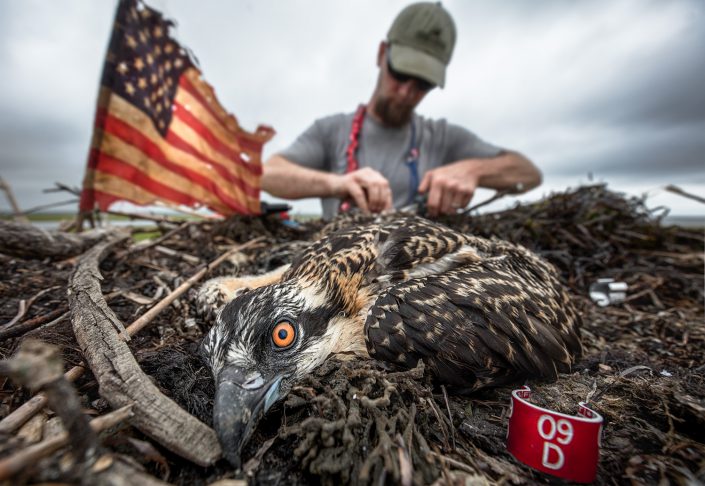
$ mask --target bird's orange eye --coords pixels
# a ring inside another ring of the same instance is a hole
[[[293,344],[296,336],[296,332],[294,326],[290,323],[286,321],[280,321],[274,328],[272,332],[272,341],[276,347],[282,349],[287,348]]]

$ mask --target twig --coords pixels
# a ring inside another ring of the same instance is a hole
[[[2,325],[3,327],[8,326],[12,326],[17,322],[24,316],[31,306],[38,298],[47,293],[61,287],[59,286],[54,286],[43,290],[39,292],[29,299],[20,301],[17,315],[10,321]]]
[[[413,479],[413,465],[411,460],[410,453],[401,434],[397,433],[395,439],[395,443],[398,447],[398,457],[400,473],[400,483],[404,486],[411,486]]]
[[[0,373],[10,376],[18,384],[35,392],[41,390],[47,397],[48,405],[59,417],[66,429],[72,443],[74,453],[78,463],[85,463],[93,460],[98,446],[97,438],[94,432],[90,427],[87,416],[82,413],[80,400],[76,391],[69,381],[63,376],[63,365],[60,349],[56,346],[39,341],[29,339],[22,342],[18,352],[11,358],[0,362]]]
[[[441,430],[443,434],[444,442],[445,449],[449,449],[448,438],[448,433],[447,433],[443,418],[436,406],[433,397],[426,399],[430,406],[439,423]]]
[[[48,257],[53,258],[64,258],[81,254],[100,241],[117,232],[116,230],[107,231],[103,230],[80,234],[72,234],[60,232],[50,232],[31,224],[14,223],[0,220],[0,252],[9,255],[36,259]]]
[[[16,453],[10,456],[0,460],[0,480],[5,480],[13,476],[24,469],[35,463],[42,458],[46,457],[69,443],[69,433],[63,432],[59,434],[41,442],[27,447]],[[92,420],[89,423],[92,430],[97,433],[115,426],[132,416],[131,409],[133,405],[127,405],[114,411]]]
[[[16,200],[13,192],[9,184],[0,176],[0,187],[6,194],[8,200],[13,210],[15,222],[16,221],[23,223],[29,222],[29,220],[24,216],[20,210]]]
[[[449,457],[433,451],[428,451],[431,455],[457,468],[469,473],[473,474],[477,474],[478,471],[467,465],[461,462],[456,460]]]
[[[201,261],[198,257],[171,249],[160,245],[154,246],[155,250],[165,255],[175,257],[181,259],[190,264],[195,265],[199,264]]]
[[[158,245],[185,229],[191,225],[195,223],[191,221],[187,221],[169,231],[160,237],[155,239],[148,243],[143,245],[136,245],[127,251],[125,255],[132,255],[136,253],[141,252]]]
[[[32,207],[21,212],[20,214],[24,216],[41,210],[56,207],[63,206],[71,204],[75,204],[79,202],[79,199],[71,199],[69,200],[61,201],[59,202],[46,204]]]
[[[489,204],[509,194],[512,191],[506,190],[498,190],[493,196],[488,199],[473,206],[461,212],[460,214],[465,215],[469,214],[472,211]]]
[[[695,195],[689,193],[674,185],[667,185],[664,189],[669,192],[674,193],[693,200],[703,203],[705,203],[705,198]]]
[[[178,224],[182,222],[181,220],[177,220],[166,216],[160,217],[144,214],[127,212],[111,211],[106,211],[106,214],[125,217],[132,219],[142,219],[156,222],[161,223]]]
[[[0,435],[6,434],[7,435],[12,433],[19,428],[38,412],[43,409],[47,402],[47,396],[43,393],[38,393],[29,400],[15,410],[0,421]],[[82,376],[85,371],[84,367],[79,365],[72,368],[64,374],[65,379],[72,382]]]
[[[45,189],[41,192],[46,193],[60,192],[63,191],[80,197],[81,193],[80,189],[76,187],[70,187],[67,185],[59,182],[55,182],[55,188],[51,188]]]
[[[14,318],[1,326],[5,327],[9,327],[13,325],[21,319],[26,314],[27,310],[27,301],[21,298],[18,305],[18,310]]]
[[[46,314],[9,327],[0,328],[0,341],[10,338],[13,338],[24,334],[45,324],[55,324],[68,317],[68,310],[66,306],[62,306],[62,308],[52,311]]]
[[[454,451],[456,448],[456,444],[452,414],[450,409],[447,391],[445,385],[441,385],[441,387],[444,397],[449,419],[449,425],[453,447]]]

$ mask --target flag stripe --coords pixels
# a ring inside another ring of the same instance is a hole
[[[206,165],[211,167],[230,182],[245,191],[258,190],[259,186],[259,176],[261,172],[261,166],[255,164],[242,166],[236,165],[233,161],[214,153],[204,154],[194,148],[193,145],[198,143],[199,139],[198,135],[177,119],[173,121],[166,140],[159,135],[146,115],[118,95],[113,95],[108,107],[110,115],[120,120],[142,134],[162,149],[166,158],[174,162],[191,168]],[[173,131],[182,141],[176,141],[172,135]]]
[[[237,138],[237,134],[231,131],[216,118],[213,113],[207,106],[203,105],[200,99],[196,97],[187,89],[178,89],[174,101],[180,106],[189,111],[195,118],[200,120],[220,142],[225,145],[231,150],[240,153],[242,148]]]
[[[99,112],[97,116],[106,134],[112,134],[120,138],[129,144],[136,147],[143,153],[166,169],[185,177],[204,187],[209,190],[213,190],[217,188],[231,188],[234,184],[242,191],[226,191],[226,194],[232,194],[228,197],[237,197],[238,192],[255,199],[259,198],[259,190],[241,182],[219,166],[209,166],[198,161],[194,164],[185,159],[169,159],[161,148],[165,143],[153,142],[142,133],[123,121],[104,112]],[[102,144],[107,143],[103,139]],[[157,167],[159,172],[163,170]]]
[[[212,164],[216,164],[226,169],[236,177],[243,179],[252,185],[259,184],[259,179],[262,169],[260,163],[245,162],[241,159],[233,160],[212,148],[201,136],[196,130],[178,117],[174,117],[169,130],[165,138],[166,141],[173,144],[174,142],[171,138],[172,134],[180,138],[189,148],[187,152],[205,163]]]
[[[242,130],[235,116],[225,111],[217,101],[215,94],[211,86],[202,79],[199,72],[194,69],[187,69],[182,75],[179,81],[179,85],[185,88],[195,97],[200,100],[201,104],[204,106],[232,132],[237,136],[239,142],[248,155],[255,156],[259,156],[263,144],[270,139],[274,131],[267,127],[259,127],[256,133],[250,133]]]
[[[99,169],[95,173],[98,180],[98,173],[109,174],[139,186],[154,194],[159,194],[159,198],[163,198],[178,204],[189,205],[194,205],[199,202],[190,196],[179,191],[150,177],[133,166],[102,152],[98,156]],[[100,185],[97,179],[95,187],[100,189]]]
[[[218,139],[218,137],[214,136],[210,129],[201,122],[190,110],[186,108],[176,100],[173,105],[173,110],[174,118],[172,121],[172,125],[178,120],[189,126],[194,131],[198,134],[203,141],[209,145],[210,149],[228,159],[240,164],[245,165],[246,163],[242,158],[239,152],[233,149]],[[205,153],[209,151],[202,148],[201,151]],[[250,169],[251,165],[246,167]]]
[[[162,201],[168,204],[174,204],[170,201],[166,201],[161,195],[157,195],[140,186],[133,184],[130,180],[125,180],[112,174],[102,172],[95,170],[88,170],[86,173],[96,181],[95,187],[90,189],[89,197],[93,198],[100,203],[101,207],[107,207],[119,200],[123,200],[140,205],[147,205],[158,201]],[[96,157],[101,156],[96,151]]]
[[[158,147],[143,139],[140,134],[114,120],[106,120],[106,131],[103,137],[100,151],[108,156],[132,166],[146,175],[155,178],[179,191],[190,195],[212,207],[221,206],[239,208],[247,207],[258,204],[257,197],[247,198],[241,194],[231,194],[218,184],[193,171],[189,171],[166,160]]]

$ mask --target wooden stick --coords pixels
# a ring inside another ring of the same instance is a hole
[[[257,238],[229,250],[199,271],[141,317],[136,320],[126,328],[127,335],[132,336],[142,329],[172,302],[186,291],[209,271],[217,266],[233,253],[250,247],[264,238]],[[36,395],[15,410],[0,421],[0,434],[12,434],[46,405],[46,397],[41,393]],[[85,367],[78,365],[66,372],[65,376],[70,382],[78,379],[85,371]]]
[[[81,254],[100,241],[120,231],[117,230],[101,230],[78,234],[74,234],[58,232],[50,232],[31,224],[17,223],[5,221],[0,221],[0,252],[7,255],[38,259],[47,257],[54,258],[65,258]]]
[[[33,318],[21,323],[12,325],[4,326],[0,329],[0,341],[10,338],[22,335],[29,331],[39,327],[48,322],[53,320],[53,324],[59,322],[68,316],[68,310],[66,306],[62,306],[61,308],[53,310],[47,314]]]
[[[433,451],[428,451],[431,455],[443,461],[452,466],[472,474],[477,474],[478,471],[471,467],[461,462],[444,455],[438,453]]]
[[[0,176],[0,187],[6,194],[8,200],[13,210],[15,222],[16,221],[23,223],[27,223],[30,221],[22,213],[18,205],[13,192],[9,184]]]
[[[460,212],[461,215],[466,215],[475,210],[479,208],[489,204],[505,196],[511,192],[507,190],[498,190],[492,197],[473,206]]]
[[[666,185],[665,190],[675,194],[677,194],[690,199],[703,203],[705,203],[705,198],[689,193],[674,185]]]
[[[2,325],[3,329],[9,326],[12,326],[16,323],[26,314],[33,303],[43,295],[47,293],[60,287],[61,286],[53,286],[42,290],[33,296],[29,299],[20,301],[18,312],[16,316],[10,321]]]
[[[106,211],[106,214],[127,217],[131,219],[143,219],[149,221],[153,221],[158,223],[179,224],[182,222],[179,220],[165,216],[162,217],[145,214],[127,212],[111,211]]]
[[[177,258],[182,260],[192,265],[198,265],[201,261],[198,257],[169,248],[161,245],[154,246],[154,250],[165,255]]]
[[[136,245],[129,249],[126,254],[129,255],[144,251],[152,247],[159,245],[164,241],[170,238],[185,229],[189,226],[195,222],[190,221],[186,221],[177,227],[172,229],[160,237],[153,240],[147,244],[141,245]]]
[[[5,480],[9,478],[43,458],[48,456],[65,445],[69,442],[69,435],[65,431],[55,436],[41,442],[27,447],[16,453],[10,456],[0,460],[0,481]],[[132,404],[122,407],[101,417],[98,417],[90,421],[90,427],[96,433],[115,426],[132,416]]]
[[[445,401],[447,409],[449,421],[449,425],[453,447],[454,451],[456,448],[456,443],[453,420],[452,415],[449,404],[448,395],[446,390],[445,385],[441,385],[441,387]]]
[[[12,326],[24,317],[28,309],[27,300],[21,299],[18,306],[18,310],[15,316],[12,320],[2,324],[2,328],[6,328]]]
[[[79,203],[80,199],[70,199],[72,200],[67,200],[54,203],[45,204],[32,207],[20,213],[23,216],[45,209]]]

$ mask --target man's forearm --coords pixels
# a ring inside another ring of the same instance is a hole
[[[478,186],[498,190],[508,190],[515,193],[525,192],[540,185],[542,180],[542,175],[539,169],[528,159],[518,152],[507,151],[491,159],[471,159],[466,161],[473,172],[477,175]]]
[[[339,175],[302,167],[278,155],[273,155],[263,166],[263,172],[261,182],[262,189],[273,196],[288,199],[298,199],[312,197],[330,197],[334,195],[334,179]]]

